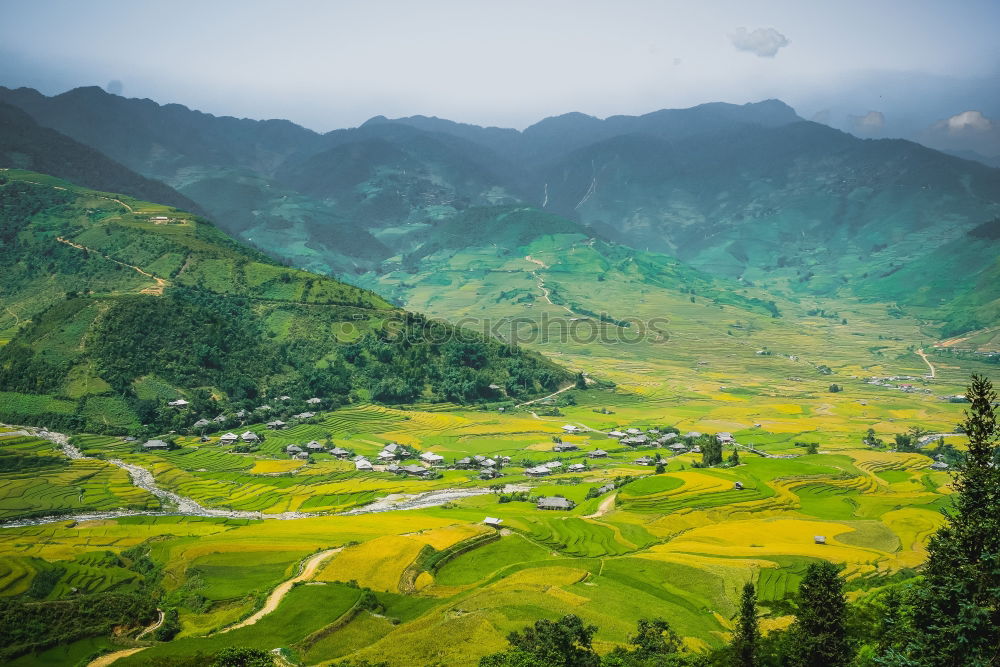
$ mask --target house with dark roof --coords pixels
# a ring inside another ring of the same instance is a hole
[[[421,477],[428,475],[431,471],[419,465],[411,464],[412,465],[401,466],[399,470],[409,475]]]
[[[553,496],[551,497],[542,497],[538,498],[536,506],[538,509],[551,510],[572,510],[575,506],[574,502],[566,498],[558,496]]]
[[[350,451],[346,449],[339,447],[335,447],[329,451],[329,453],[339,459],[347,458],[350,454]]]
[[[286,423],[280,420],[275,420],[267,423],[266,425],[269,429],[274,430],[280,430],[284,429],[287,425]]]

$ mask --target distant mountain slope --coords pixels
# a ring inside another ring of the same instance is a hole
[[[371,292],[327,278],[278,265],[260,253],[239,244],[208,223],[171,208],[79,188],[67,182],[31,172],[0,170],[0,263],[5,269],[0,291],[0,333],[12,338],[0,351],[0,420],[112,431],[137,431],[143,423],[181,429],[200,415],[170,409],[165,401],[184,396],[205,416],[257,406],[282,394],[297,400],[319,395],[327,405],[359,399],[396,403],[430,400],[469,402],[550,392],[568,379],[568,373],[538,356],[472,332],[466,332],[395,309]]]
[[[0,167],[20,168],[51,174],[91,188],[128,194],[132,196],[161,202],[196,213],[203,212],[196,203],[163,183],[142,176],[97,151],[51,129],[39,126],[26,112],[8,104],[0,103]]]
[[[48,99],[34,91],[0,89],[0,99],[25,109],[39,121],[113,156],[145,175],[160,178],[200,204],[224,229],[284,260],[320,272],[352,275],[384,270],[427,243],[435,229],[471,209],[499,205],[528,205],[580,223],[615,243],[672,255],[707,273],[741,280],[787,296],[855,294],[928,313],[922,297],[879,292],[885,274],[907,268],[919,276],[934,251],[934,277],[950,300],[935,309],[934,325],[951,332],[948,314],[977,299],[959,290],[987,281],[987,274],[965,275],[985,262],[965,263],[966,232],[1000,214],[1000,171],[903,141],[863,140],[802,119],[777,99],[746,105],[717,104],[602,119],[575,112],[548,118],[522,131],[486,128],[422,116],[392,120],[377,116],[359,127],[321,135],[285,122],[217,118],[178,106],[119,98],[96,89],[81,89]],[[977,306],[977,315],[962,320],[991,326],[986,311]]]

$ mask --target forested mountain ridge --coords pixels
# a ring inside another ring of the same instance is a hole
[[[462,403],[529,395],[556,389],[570,375],[539,356],[488,338],[396,309],[374,293],[321,276],[283,266],[236,242],[205,221],[176,209],[79,188],[67,182],[31,172],[5,170],[0,173],[0,257],[6,276],[0,289],[3,335],[10,340],[0,350],[0,420],[120,432],[140,430],[143,424],[182,427],[192,415],[169,409],[168,400],[184,398],[211,412],[254,408],[282,394],[300,400],[319,395],[327,407],[359,399],[393,403],[444,400]]]
[[[198,203],[227,231],[301,268],[342,275],[392,271],[402,256],[413,255],[437,227],[473,208],[521,204],[558,214],[611,241],[639,249],[670,254],[709,274],[740,280],[792,298],[851,296],[886,302],[925,319],[943,335],[996,324],[995,253],[966,234],[1000,214],[1000,171],[901,140],[863,140],[802,118],[777,99],[743,105],[717,103],[600,120],[577,112],[548,118],[524,130],[486,128],[423,116],[395,119],[375,117],[359,127],[319,134],[287,122],[222,118],[148,100],[129,100],[89,87],[49,98],[30,90],[0,89],[0,100],[23,108],[38,121],[108,154],[141,173],[163,180]],[[922,274],[930,296],[893,288],[892,275]]]
[[[203,213],[197,204],[164,183],[142,176],[94,149],[84,145],[54,130],[40,126],[29,114],[14,106],[0,102],[0,166],[19,168],[53,175],[97,190],[126,193],[132,196],[160,202],[197,213]]]

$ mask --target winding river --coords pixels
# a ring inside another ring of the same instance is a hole
[[[282,512],[273,514],[251,511],[241,511],[207,508],[192,499],[161,488],[157,485],[152,473],[143,467],[116,459],[101,459],[128,472],[132,483],[158,498],[166,510],[121,510],[54,515],[0,522],[0,528],[21,527],[68,521],[88,521],[138,516],[192,516],[218,518],[290,520],[323,516],[341,515],[345,516],[425,508],[444,504],[461,498],[491,493],[487,488],[459,488],[434,490],[416,494],[394,494],[357,508],[337,513]],[[40,429],[28,429],[19,427],[24,434],[48,440],[59,445],[66,456],[71,459],[89,459],[80,450],[69,442],[69,437],[64,434]]]

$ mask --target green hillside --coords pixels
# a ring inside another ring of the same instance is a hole
[[[175,209],[79,188],[60,180],[29,172],[5,169],[0,182],[0,259],[6,271],[0,291],[1,329],[6,344],[0,350],[0,420],[119,432],[139,429],[142,424],[182,426],[201,417],[212,417],[227,410],[251,409],[281,394],[298,401],[317,395],[329,406],[360,399],[396,403],[439,399],[461,403],[554,390],[568,378],[565,372],[535,355],[473,333],[461,334],[447,325],[397,310],[372,292],[300,270],[288,268],[236,242],[204,220]],[[187,411],[170,410],[165,402],[183,397],[192,403]]]

